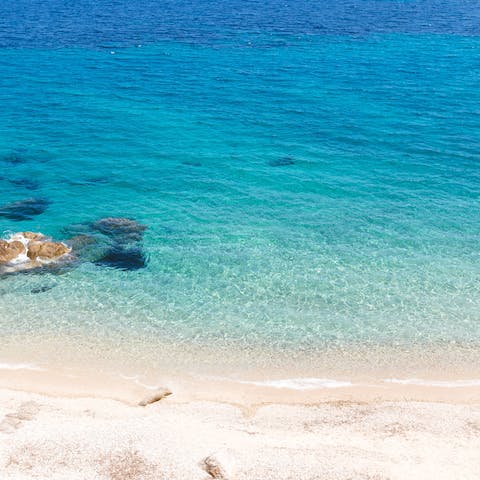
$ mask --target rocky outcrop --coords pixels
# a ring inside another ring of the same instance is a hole
[[[109,267],[127,271],[137,270],[146,267],[148,260],[142,245],[143,234],[147,227],[131,219],[122,217],[106,217],[97,221],[72,225],[64,229],[64,234],[71,238],[64,243],[52,240],[41,233],[28,231],[16,233],[6,240],[0,240],[0,274],[17,272],[46,266],[47,263],[50,268],[68,268],[78,262],[90,262],[100,266]],[[7,204],[11,207],[20,203]]]
[[[45,238],[45,236],[43,234],[35,232],[25,231],[27,232],[22,232],[19,234],[16,235],[20,235],[23,237],[28,240],[40,240]]]
[[[59,242],[43,241],[33,241],[28,244],[27,256],[30,260],[45,259],[50,260],[55,259],[67,253],[71,250],[64,244]]]
[[[0,240],[0,264],[8,263],[16,259],[18,256],[26,253],[26,249],[24,245],[21,241],[14,240],[12,241]]]
[[[72,251],[68,246],[60,242],[55,242],[40,233],[28,232],[21,232],[13,235],[8,239],[0,239],[0,274],[11,273],[16,273],[22,271],[35,269],[50,264],[65,263],[64,260],[68,261],[72,259],[68,254]]]

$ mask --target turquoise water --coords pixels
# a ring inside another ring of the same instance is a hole
[[[0,49],[0,204],[35,197],[49,200],[47,210],[28,221],[0,218],[0,230],[5,233],[25,230],[38,231],[64,241],[68,225],[92,222],[107,216],[131,217],[147,226],[142,246],[148,260],[145,268],[127,271],[84,262],[65,272],[6,276],[0,279],[0,327],[6,343],[17,336],[106,340],[128,345],[130,337],[153,346],[168,343],[188,349],[201,344],[223,353],[225,345],[316,355],[326,349],[364,347],[419,349],[456,344],[477,348],[480,342],[480,106],[480,37],[447,33],[376,32],[359,35],[234,31],[223,37],[199,41],[161,37],[151,42],[97,47],[89,45],[9,46]]]

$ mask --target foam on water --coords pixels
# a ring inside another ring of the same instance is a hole
[[[352,382],[321,378],[293,378],[289,379],[256,381],[247,381],[244,380],[239,383],[276,388],[299,390],[310,390],[326,388],[342,388],[355,386]]]
[[[20,370],[41,371],[45,371],[45,369],[36,365],[32,364],[20,363],[10,363],[0,362],[0,370]]]
[[[430,387],[449,388],[480,387],[480,379],[460,380],[454,380],[450,381],[442,380],[432,380],[411,378],[409,379],[385,379],[384,382],[405,385],[410,385]]]

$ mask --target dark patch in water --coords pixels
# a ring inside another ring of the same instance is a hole
[[[141,249],[137,247],[131,248],[124,248],[118,245],[106,251],[106,254],[95,263],[97,265],[115,268],[126,271],[138,270],[147,266],[147,258]]]
[[[269,161],[268,164],[273,167],[276,167],[287,166],[295,164],[295,162],[293,158],[289,156],[285,156],[280,158]]]
[[[50,159],[50,155],[46,152],[42,150],[36,151],[30,151],[26,149],[18,149],[4,155],[0,157],[1,160],[12,165],[18,165],[25,164],[30,162],[35,163],[45,163]]]
[[[21,178],[19,179],[12,179],[8,180],[14,185],[24,187],[30,190],[34,190],[38,189],[40,185],[38,181],[26,178]]]
[[[128,271],[136,270],[146,267],[148,259],[143,250],[141,242],[145,231],[147,227],[131,219],[122,217],[107,217],[94,222],[75,224],[63,229],[64,233],[71,238],[66,242],[72,247],[72,252],[80,262],[91,262],[96,265]]]
[[[33,294],[43,293],[52,289],[56,285],[44,285],[32,289],[31,292]]]
[[[113,217],[109,218],[105,218],[93,223],[92,228],[97,231],[110,238],[117,243],[120,244],[136,243],[141,241],[143,237],[143,234],[147,227],[131,219],[125,218],[116,218]]]
[[[198,161],[183,161],[182,164],[184,165],[197,167],[201,167],[202,165],[202,163]]]
[[[98,176],[100,177],[91,177],[83,179],[73,180],[68,180],[69,184],[73,186],[94,185],[101,184],[105,184],[109,182],[111,178],[103,176]]]
[[[95,262],[102,256],[103,256],[109,247],[109,244],[106,240],[99,237],[83,233],[80,233],[70,238],[66,242],[72,249],[72,253],[79,261],[86,262]]]
[[[31,220],[35,216],[39,215],[45,211],[50,203],[48,200],[41,198],[30,198],[24,200],[8,203],[0,207],[0,216],[13,220],[18,221]]]
[[[9,163],[13,165],[17,165],[22,164],[27,162],[26,156],[21,152],[19,151],[17,152],[12,152],[5,155],[2,158],[3,161]]]

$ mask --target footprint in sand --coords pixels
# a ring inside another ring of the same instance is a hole
[[[4,419],[0,423],[0,433],[12,433],[21,426],[24,421],[28,421],[34,419],[38,413],[40,409],[39,405],[34,402],[25,402],[20,405],[17,411],[5,415]]]

